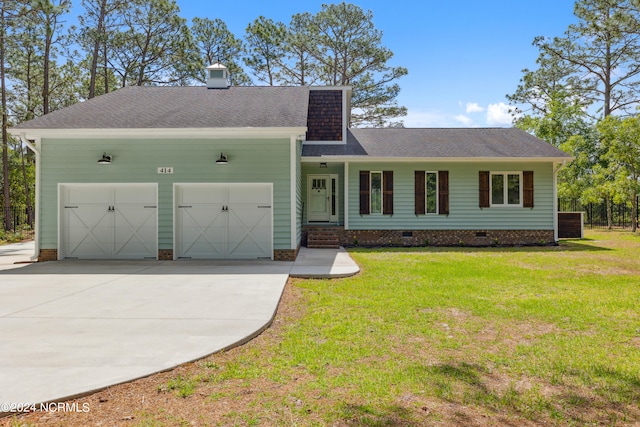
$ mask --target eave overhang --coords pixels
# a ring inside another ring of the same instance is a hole
[[[249,138],[258,139],[288,138],[293,135],[302,140],[308,128],[302,127],[262,128],[252,128],[248,127],[242,128],[151,128],[85,129],[8,129],[12,135],[32,140],[48,138],[55,139],[102,139],[119,138],[142,139],[152,138],[156,139],[195,138]]]
[[[382,162],[391,163],[412,163],[410,162],[447,163],[457,162],[470,163],[501,162],[521,162],[544,163],[563,163],[568,162],[574,159],[573,157],[380,157],[358,156],[306,156],[301,158],[301,162],[306,163],[316,162],[359,163],[378,163]]]

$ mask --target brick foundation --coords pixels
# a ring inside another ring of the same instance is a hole
[[[275,249],[274,252],[274,260],[277,261],[295,261],[296,258],[299,250],[299,248],[295,249],[279,249],[281,250]]]
[[[57,254],[57,249],[40,249],[37,260],[38,262],[51,261],[55,261],[58,259]]]
[[[295,249],[279,250],[274,250],[274,260],[279,261],[293,261],[296,259],[299,249],[300,248]],[[49,261],[53,261],[57,260],[57,249],[41,249],[38,258],[38,262]],[[173,250],[170,249],[158,250],[158,260],[173,260]]]
[[[473,246],[515,246],[536,245],[541,246],[555,244],[554,230],[414,230],[410,231],[392,230],[344,230],[340,241],[343,246]]]
[[[555,245],[554,230],[345,230],[341,227],[329,226],[332,230],[340,235],[340,245],[345,247],[362,246],[403,246],[407,247],[424,246],[496,246]],[[304,226],[303,231],[303,243],[307,242],[306,237],[310,231],[321,227],[315,226]]]

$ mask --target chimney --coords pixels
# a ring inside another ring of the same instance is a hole
[[[215,63],[205,68],[207,72],[207,77],[206,84],[208,89],[227,89],[230,85],[230,75],[228,69],[223,65],[219,63]]]

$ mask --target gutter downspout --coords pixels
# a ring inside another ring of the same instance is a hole
[[[37,147],[37,142],[28,140],[24,132],[18,135],[19,139],[32,151],[35,153],[36,159],[36,170],[35,193],[35,197],[34,201],[35,207],[35,215],[34,222],[35,220],[34,240],[35,244],[34,253],[31,259],[36,261],[39,255],[40,216],[40,204],[41,170],[40,153]]]

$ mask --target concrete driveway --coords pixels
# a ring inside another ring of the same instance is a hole
[[[326,278],[350,276],[359,273],[359,268],[344,250],[321,250],[301,248],[296,262],[251,261],[69,261],[29,263],[35,248],[32,242],[0,246],[0,414],[10,411],[13,405],[63,400],[165,370],[250,340],[268,327],[274,316],[288,276]]]
[[[34,250],[29,244],[0,246],[0,404],[37,403],[64,399],[168,369],[251,339],[269,325],[274,315],[293,263],[266,261],[244,262],[154,261],[65,261],[31,264],[13,264],[22,261],[28,262]]]

